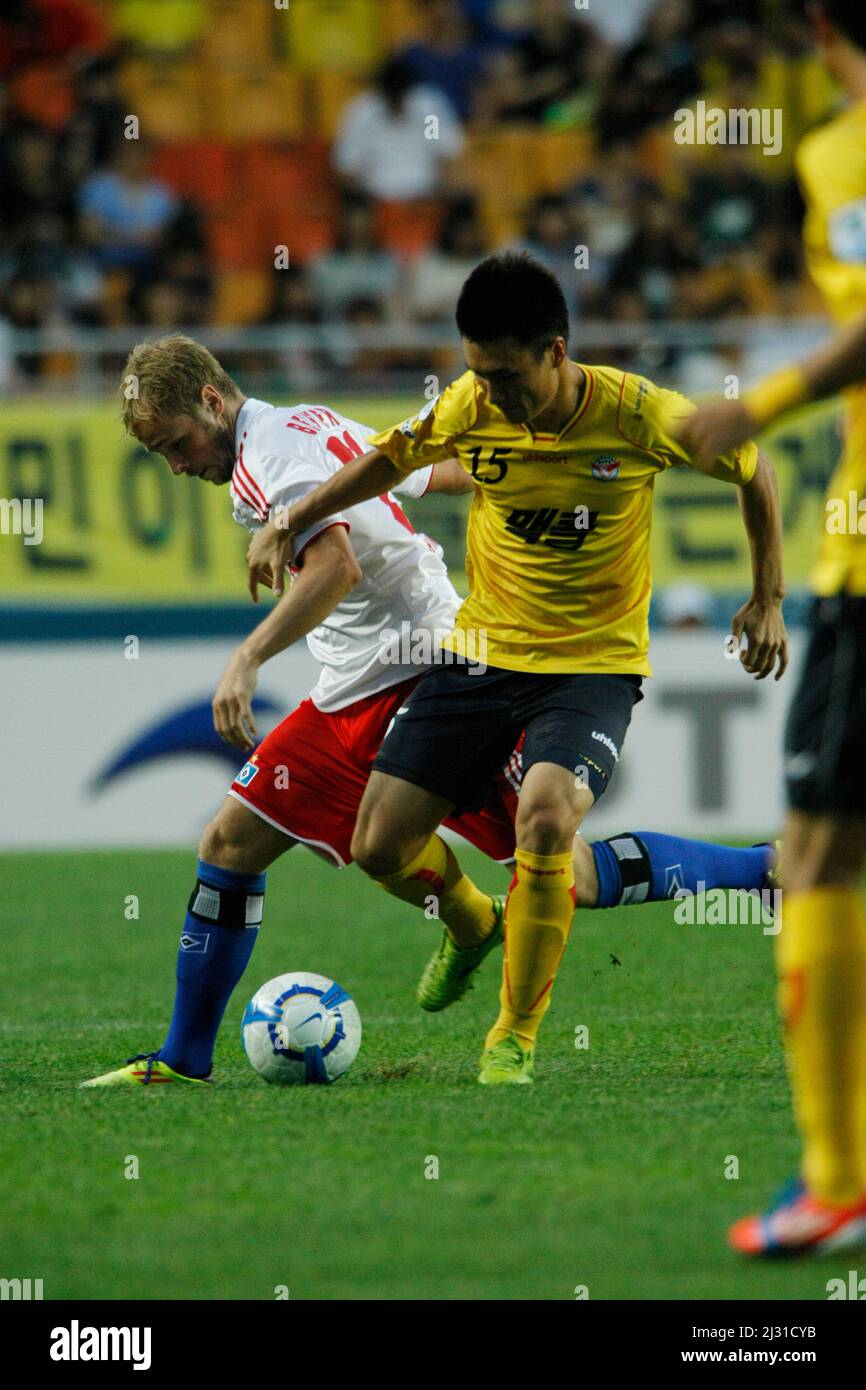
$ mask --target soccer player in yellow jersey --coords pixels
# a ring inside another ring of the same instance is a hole
[[[829,487],[824,532],[813,580],[815,594],[809,643],[787,727],[785,742],[788,813],[783,840],[784,924],[776,940],[781,1002],[797,1121],[804,1144],[801,1176],[784,1190],[767,1213],[742,1219],[729,1235],[734,1247],[749,1255],[836,1250],[866,1243],[866,920],[860,895],[866,858],[866,350],[866,9],[847,0],[823,0],[813,10],[818,39],[831,70],[846,90],[850,103],[836,118],[808,135],[798,148],[797,165],[807,207],[804,235],[809,267],[834,316],[845,325],[838,337],[807,361],[775,373],[736,402],[712,401],[701,407],[681,429],[682,442],[704,456],[736,444],[791,407],[846,387],[847,429],[843,457]]]
[[[568,314],[561,291],[551,274],[524,255],[491,256],[469,275],[456,312],[469,370],[415,417],[373,438],[375,448],[289,510],[282,534],[271,521],[249,548],[251,582],[282,576],[291,536],[317,518],[387,489],[398,477],[438,458],[456,457],[477,484],[467,532],[469,591],[440,660],[418,684],[384,740],[359,811],[351,852],[364,870],[397,895],[422,904],[431,884],[454,876],[453,854],[434,831],[453,807],[474,807],[523,730],[523,783],[518,803],[516,865],[506,904],[504,967],[499,1016],[487,1037],[479,1080],[489,1085],[531,1081],[535,1040],[571,924],[575,887],[572,849],[577,829],[613,774],[642,682],[648,675],[649,543],[653,481],[664,469],[693,462],[672,432],[691,407],[682,397],[620,370],[578,365],[567,356]],[[703,469],[738,488],[753,561],[754,593],[733,620],[733,632],[748,636],[744,664],[758,679],[785,668],[786,642],[782,616],[781,534],[774,474],[752,443]],[[670,838],[640,833],[585,848],[586,873],[597,875],[600,905],[665,897],[665,864],[694,862],[707,848],[678,840],[672,860]],[[479,943],[493,930],[488,908],[478,921]]]

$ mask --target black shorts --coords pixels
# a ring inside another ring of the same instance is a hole
[[[596,674],[552,675],[509,671],[491,667],[482,673],[464,664],[435,665],[416,686],[386,736],[374,765],[376,770],[409,782],[452,802],[458,813],[480,810],[496,777],[524,733],[522,756],[524,772],[536,762],[550,762],[574,771],[599,800],[617,763],[635,702],[642,699],[640,676]]]
[[[794,809],[813,814],[866,815],[866,598],[843,594],[816,599],[810,612],[810,634],[800,681],[788,714],[785,738],[785,773],[788,804]]]

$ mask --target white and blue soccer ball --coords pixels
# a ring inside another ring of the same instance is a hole
[[[242,1043],[248,1059],[254,1070],[268,1082],[285,1085],[333,1082],[346,1072],[358,1054],[362,1033],[360,1014],[351,997],[340,985],[324,976],[307,972],[292,972],[275,977],[261,987],[247,1006],[242,1020]]]

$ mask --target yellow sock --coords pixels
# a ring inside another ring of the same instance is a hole
[[[797,1123],[804,1142],[803,1178],[811,1191],[828,1201],[847,1204],[866,1192],[866,917],[856,890],[822,887],[784,896],[782,929],[776,939],[781,1005]]]
[[[491,1047],[512,1031],[526,1047],[534,1045],[540,1022],[549,1005],[552,985],[566,944],[574,910],[574,873],[572,852],[547,856],[539,855],[517,848],[516,867],[505,908],[506,939],[499,1016],[484,1045]]]
[[[495,915],[491,896],[480,891],[463,872],[449,846],[435,833],[423,850],[399,872],[376,880],[393,896],[419,907],[428,908],[434,898],[433,914],[440,918],[457,946],[463,948],[474,946],[484,939],[492,929]]]

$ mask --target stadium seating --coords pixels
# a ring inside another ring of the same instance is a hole
[[[213,107],[210,75],[197,62],[157,63],[145,58],[138,58],[124,64],[121,82],[131,112],[138,116],[142,134],[155,141],[194,140],[213,133]]]
[[[258,72],[245,70],[236,72],[214,72],[209,81],[215,116],[214,133],[220,138],[230,141],[293,139],[302,135],[308,127],[309,100],[301,74],[273,70]]]
[[[381,6],[379,0],[291,0],[286,15],[289,59],[293,68],[302,71],[333,70],[367,73],[383,58],[385,51],[380,23]]]
[[[243,325],[259,321],[266,310],[270,287],[270,278],[266,272],[258,268],[230,268],[222,271],[217,278],[214,320],[219,325]]]
[[[110,13],[113,28],[118,37],[142,48],[167,52],[182,52],[199,38],[208,24],[208,6],[205,0],[160,0],[158,24],[154,22],[154,8],[151,0],[114,0]]]
[[[72,85],[68,73],[60,70],[55,63],[33,64],[14,78],[11,88],[10,97],[16,109],[21,115],[54,129],[60,129],[69,120],[74,108]]]
[[[201,36],[197,49],[200,61],[209,69],[227,71],[247,71],[251,73],[265,73],[274,62],[279,30],[279,13],[272,4],[240,3],[235,0],[210,0],[208,7],[208,24]]]
[[[166,143],[157,148],[154,159],[154,172],[179,194],[193,199],[205,209],[218,209],[228,202],[232,194],[235,158],[234,153],[226,144],[216,140],[191,141]]]
[[[309,74],[311,129],[326,139],[332,140],[337,133],[345,107],[366,85],[363,79],[357,75],[335,70],[323,69],[317,72]]]
[[[419,202],[380,202],[378,210],[378,230],[384,245],[390,250],[403,257],[410,257],[426,249],[435,241],[442,216],[442,206],[435,200],[424,200]]]

